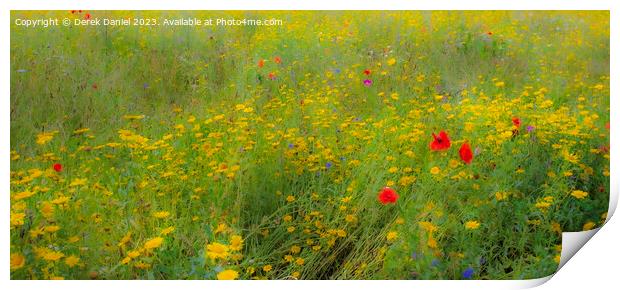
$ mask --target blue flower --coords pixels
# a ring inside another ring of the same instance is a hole
[[[326,165],[326,169],[330,169],[332,167],[332,163],[331,162],[327,162]]]
[[[292,144],[288,144],[288,148],[291,149],[295,148],[294,147],[294,144],[290,143]]]
[[[470,267],[467,268],[467,269],[463,271],[462,276],[463,279],[471,279],[474,273],[474,269]]]

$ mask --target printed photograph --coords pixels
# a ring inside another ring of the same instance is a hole
[[[10,279],[15,280],[234,280],[389,280],[532,279],[550,276],[559,268],[563,232],[588,231],[602,226],[607,217],[610,189],[610,12],[602,11],[63,11],[11,11],[10,48]]]

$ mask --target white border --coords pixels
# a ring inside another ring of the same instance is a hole
[[[70,10],[74,9],[95,10],[611,10],[611,75],[616,76],[619,65],[613,49],[618,49],[618,30],[620,1],[572,0],[491,0],[383,0],[360,0],[351,2],[323,0],[297,1],[293,0],[224,0],[210,2],[197,0],[178,0],[124,1],[118,0],[96,1],[92,0],[76,1],[49,1],[25,0],[18,1],[4,0],[0,5],[3,8],[0,15],[4,25],[0,30],[2,39],[10,39],[10,10]],[[4,230],[0,244],[2,261],[0,265],[7,289],[81,289],[85,287],[100,289],[139,287],[147,287],[151,289],[161,289],[181,287],[191,289],[203,289],[210,286],[219,289],[253,288],[260,289],[283,289],[294,288],[315,290],[319,287],[370,289],[390,287],[408,287],[426,289],[453,289],[457,288],[494,289],[516,289],[537,286],[547,281],[550,277],[535,280],[517,281],[270,281],[236,281],[231,283],[217,281],[11,281],[9,269],[10,242],[9,232]],[[586,247],[592,258],[613,257],[613,259],[596,265],[575,265],[568,263],[557,276],[565,280],[549,282],[543,288],[558,286],[554,289],[570,288],[590,277],[583,275],[589,272],[602,285],[611,285],[619,264],[617,251],[609,246],[617,245],[619,228],[618,217],[609,222],[618,200],[618,184],[616,176],[620,173],[620,162],[611,162],[611,185],[610,212],[608,222],[601,231],[606,233],[607,238],[604,243],[599,239],[598,244],[606,244],[607,248],[597,249]],[[10,47],[8,42],[4,42],[0,49],[6,61],[2,63],[3,68],[0,72],[3,104],[5,113],[0,121],[0,132],[4,133],[3,140],[0,144],[1,163],[0,173],[3,177],[0,182],[5,194],[5,201],[0,205],[5,218],[0,220],[1,228],[9,229],[9,205],[8,201],[10,164],[9,144],[7,140],[10,126],[10,116],[7,111],[10,107]],[[618,143],[618,114],[611,114],[611,160],[617,160],[616,147]],[[611,82],[612,93],[618,89],[618,77],[612,77]],[[594,274],[603,272],[605,267],[611,270],[605,278]],[[611,98],[611,108],[618,108],[617,96]],[[588,260],[582,255],[576,254],[580,260]],[[606,277],[610,284],[604,283]],[[588,235],[583,233],[577,236]]]

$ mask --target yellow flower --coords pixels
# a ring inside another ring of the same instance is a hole
[[[127,244],[130,241],[132,233],[130,230],[129,233],[128,231],[124,237],[123,235],[123,237],[118,244],[119,247],[125,245],[123,244]]]
[[[65,258],[65,264],[72,268],[73,267],[78,264],[80,259],[77,257],[73,255],[72,255]]]
[[[85,178],[76,178],[74,179],[73,179],[69,186],[71,187],[75,187],[85,185],[87,181],[87,179]]]
[[[40,145],[43,145],[51,141],[57,132],[55,131],[53,132],[44,132],[37,135],[36,143]]]
[[[264,272],[268,272],[272,270],[272,266],[270,265],[264,265],[266,266],[262,266],[264,267],[262,268]]]
[[[83,128],[79,129],[75,130],[74,129],[73,134],[75,134],[75,135],[84,133],[90,131],[90,129],[88,128]]]
[[[60,228],[60,227],[56,225],[51,225],[53,226],[48,226],[44,227],[44,231],[48,232],[49,233],[53,233],[59,230]]]
[[[551,204],[551,203],[544,201],[540,201],[535,204],[535,207],[541,209],[541,210],[545,210],[552,205]]]
[[[130,250],[127,254],[127,256],[131,258],[135,258],[139,256],[140,256],[140,252],[135,250],[131,251]]]
[[[127,120],[139,120],[144,118],[146,116],[144,115],[124,115],[123,118]]]
[[[575,190],[571,192],[571,194],[572,196],[578,199],[582,199],[589,195],[587,194],[589,193],[579,190]]]
[[[427,246],[434,249],[437,248],[437,242],[435,238],[431,235],[430,235],[427,242]]]
[[[465,228],[471,230],[478,229],[480,227],[480,223],[479,222],[474,220],[470,220],[465,223]]]
[[[391,242],[397,239],[398,235],[399,234],[395,231],[391,231],[389,232],[388,232],[386,237],[388,242]]]
[[[171,214],[167,211],[159,211],[154,213],[154,217],[162,219],[165,218],[166,218]]]
[[[227,227],[226,224],[221,223],[221,224],[218,225],[214,232],[214,234],[216,234],[226,231]]]
[[[287,196],[286,200],[288,201],[286,202],[291,202],[295,201],[295,197],[291,195],[289,195],[290,196]]]
[[[25,213],[16,213],[11,211],[10,214],[10,224],[12,227],[15,226],[19,226],[24,224]]]
[[[210,259],[214,260],[219,258],[222,259],[226,259],[228,256],[228,248],[227,246],[220,243],[215,242],[210,244],[208,244],[206,249],[207,251],[207,255]]]
[[[175,230],[175,227],[173,226],[171,226],[166,228],[161,231],[161,235],[167,235]]]
[[[16,193],[13,197],[13,198],[15,201],[30,197],[31,196],[35,194],[35,192],[33,191],[29,191],[27,190],[22,192]]]
[[[25,264],[25,257],[22,255],[18,253],[12,253],[10,256],[10,269],[11,271],[16,270],[23,267]]]
[[[220,280],[234,280],[238,278],[239,276],[238,272],[233,270],[226,270],[219,272],[217,275],[217,279]]]
[[[503,200],[507,198],[508,198],[508,193],[504,192],[496,192],[495,195],[496,199],[499,201]]]
[[[300,253],[301,249],[301,247],[295,245],[291,247],[290,252],[294,254],[296,254]]]
[[[160,247],[163,241],[163,238],[159,237],[158,237],[151,239],[146,242],[145,243],[144,248],[148,250],[150,249],[154,249]]]
[[[436,167],[431,168],[430,173],[434,175],[439,174],[441,170],[439,169],[441,168],[434,166]]]
[[[346,237],[347,234],[345,230],[341,229],[338,229],[336,232],[336,234],[340,237]]]
[[[241,236],[237,235],[233,235],[230,240],[230,246],[229,248],[233,251],[238,251],[242,249],[243,244],[243,240]]]
[[[395,64],[396,63],[396,59],[394,58],[390,58],[387,62],[387,64],[391,66]]]
[[[588,222],[583,225],[583,231],[587,231],[593,229],[596,225],[597,224],[591,221]]]
[[[51,251],[51,250],[49,251],[43,255],[43,259],[47,260],[48,261],[56,261],[65,256],[61,252]]]
[[[418,223],[420,227],[428,232],[432,233],[433,232],[437,231],[438,228],[430,222],[426,221],[422,221]]]
[[[64,204],[68,202],[69,200],[69,198],[65,196],[61,196],[61,197],[55,199],[50,202],[53,204],[58,204],[56,205],[63,204]]]
[[[151,267],[151,265],[147,263],[140,261],[136,263],[135,262],[134,267],[141,269],[146,269]]]
[[[352,223],[357,221],[357,218],[353,215],[349,214],[345,216],[345,221],[349,223]]]
[[[299,257],[299,259],[298,257],[295,261],[296,264],[300,266],[304,264],[305,263],[304,259]]]

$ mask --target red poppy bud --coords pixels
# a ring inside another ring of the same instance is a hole
[[[439,134],[439,136],[435,135],[435,133],[432,134],[433,138],[433,140],[430,144],[430,149],[433,151],[441,151],[449,149],[451,145],[450,140],[446,132],[442,130]]]
[[[470,164],[473,158],[473,154],[470,146],[466,141],[461,147],[459,151],[459,153],[461,160],[467,164]]]
[[[518,128],[519,128],[521,124],[521,120],[517,117],[513,117],[512,121],[514,125]]]
[[[385,205],[385,204],[392,203],[396,203],[396,202],[399,197],[395,190],[389,187],[384,187],[380,192],[378,196],[379,202],[380,202]]]

